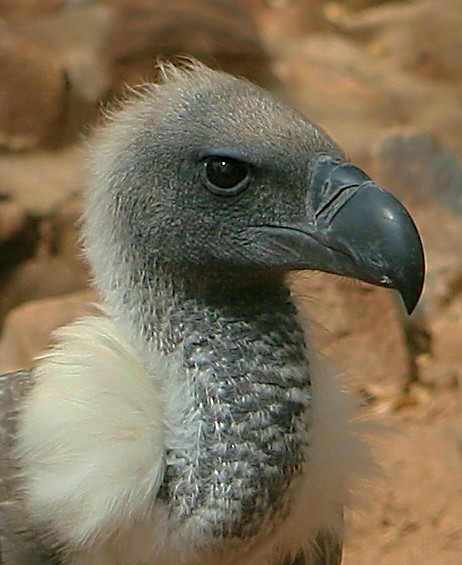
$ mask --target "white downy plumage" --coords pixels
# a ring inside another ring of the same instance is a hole
[[[27,418],[22,420],[18,438],[17,453],[27,471],[25,484],[28,510],[38,523],[52,529],[61,543],[78,548],[77,555],[69,562],[73,565],[151,564],[188,563],[200,542],[201,532],[171,532],[163,507],[155,508],[155,500],[165,466],[165,454],[168,436],[173,436],[178,428],[178,414],[184,413],[188,392],[180,388],[177,375],[180,370],[176,358],[159,354],[152,359],[157,365],[155,379],[149,375],[132,347],[109,319],[91,317],[58,331],[59,344],[37,364],[36,375],[37,383],[28,397],[24,408]],[[320,367],[313,368],[310,460],[303,475],[292,487],[294,494],[290,515],[277,535],[273,534],[259,546],[220,560],[228,563],[251,563],[257,565],[271,563],[271,558],[297,552],[302,546],[311,551],[310,543],[318,531],[327,530],[341,536],[342,525],[338,507],[348,503],[353,482],[368,468],[367,452],[358,436],[362,424],[354,421],[353,401],[341,388],[335,376]],[[160,387],[155,380],[163,381],[165,385]]]

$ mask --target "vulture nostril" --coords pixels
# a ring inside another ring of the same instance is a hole
[[[316,218],[323,215],[327,210],[335,210],[338,212],[340,209],[353,194],[358,188],[358,184],[352,184],[343,186],[339,189],[315,211]],[[347,191],[354,188],[354,191],[348,194]]]

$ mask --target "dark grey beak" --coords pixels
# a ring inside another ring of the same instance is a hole
[[[364,172],[350,163],[324,156],[316,160],[311,178],[308,197],[309,205],[305,220],[294,225],[268,226],[262,228],[271,239],[274,252],[294,269],[315,269],[358,279],[373,284],[398,290],[409,314],[413,311],[421,295],[425,273],[425,263],[422,243],[415,225],[409,214],[396,198],[372,182]]]

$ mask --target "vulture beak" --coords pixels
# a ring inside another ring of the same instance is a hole
[[[268,226],[264,229],[271,230],[275,253],[284,255],[295,268],[313,269],[346,276],[377,285],[395,289],[400,293],[408,313],[412,313],[421,295],[425,273],[425,262],[422,243],[415,225],[407,211],[396,198],[372,182],[364,172],[350,163],[327,156],[322,156],[314,163],[309,188],[306,218],[295,225]]]

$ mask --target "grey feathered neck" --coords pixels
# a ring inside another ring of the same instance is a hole
[[[199,280],[190,273],[188,277],[167,276],[164,272],[163,278],[148,282],[144,276],[144,285],[132,285],[126,292],[132,302],[144,305],[141,317],[138,306],[128,322],[148,344],[151,351],[159,349],[180,359],[182,376],[192,397],[191,414],[185,414],[184,419],[192,422],[185,448],[167,448],[167,469],[159,497],[168,505],[170,518],[180,525],[202,529],[213,538],[250,538],[260,530],[264,518],[272,528],[274,518],[282,519],[290,501],[286,494],[290,482],[301,469],[307,440],[305,412],[310,402],[310,388],[303,332],[297,321],[297,314],[286,287],[279,278],[248,281],[215,278],[214,282]]]

